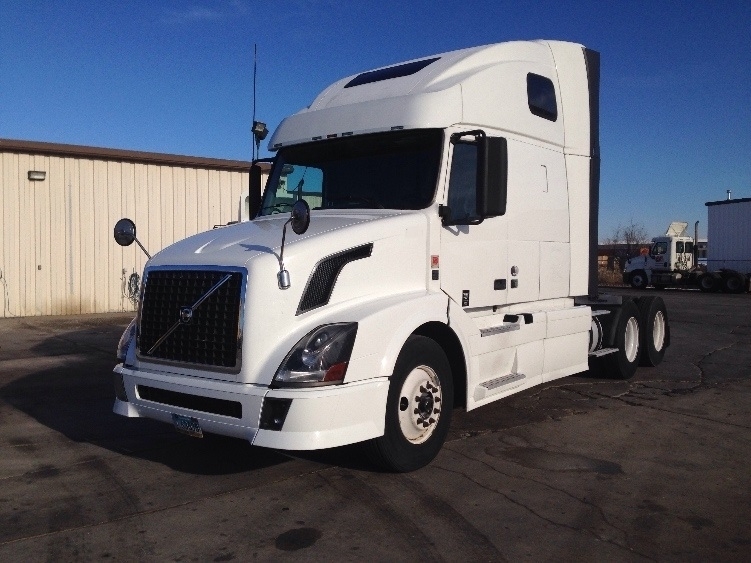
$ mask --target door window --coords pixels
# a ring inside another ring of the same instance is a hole
[[[477,219],[476,198],[477,145],[471,143],[463,142],[457,142],[454,147],[450,174],[448,199],[447,204],[450,210],[449,222],[455,224],[470,223]]]

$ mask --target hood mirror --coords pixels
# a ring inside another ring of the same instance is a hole
[[[308,204],[306,201],[301,199],[296,202],[293,206],[290,219],[292,230],[299,235],[303,234],[307,231],[310,221],[310,209]]]
[[[136,227],[134,222],[126,217],[116,222],[114,229],[114,237],[116,242],[121,246],[128,246],[133,243],[136,238]]]
[[[307,230],[310,222],[310,208],[306,201],[301,199],[295,202],[292,209],[290,217],[285,223],[283,229],[282,243],[280,251],[279,260],[280,270],[277,275],[279,288],[284,290],[289,288],[291,284],[289,272],[284,268],[283,257],[286,235],[286,231],[287,225],[291,224],[293,231],[298,235],[304,234]]]
[[[151,256],[137,238],[136,235],[136,227],[134,222],[126,217],[116,222],[114,229],[114,238],[118,245],[125,247],[130,245],[135,241],[150,260]]]

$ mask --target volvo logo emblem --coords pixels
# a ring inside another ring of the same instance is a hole
[[[192,318],[193,314],[193,309],[190,307],[181,307],[180,312],[180,321],[182,324],[186,324],[190,322]]]

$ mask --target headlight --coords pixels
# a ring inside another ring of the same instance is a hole
[[[277,372],[272,383],[273,387],[293,387],[338,384],[343,381],[351,355],[357,331],[357,323],[339,323],[318,327],[303,338],[294,346],[282,363]]]
[[[119,341],[117,349],[117,359],[122,362],[126,362],[126,358],[130,345],[134,341],[137,323],[137,319],[135,317],[129,324],[123,333]]]

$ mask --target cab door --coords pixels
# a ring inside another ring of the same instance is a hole
[[[478,143],[460,137],[452,143],[447,203],[442,212],[444,223],[440,237],[440,281],[442,290],[465,309],[503,305],[508,302],[510,275],[508,264],[507,221],[505,216],[489,217],[481,220],[477,213],[476,193],[478,162]]]

